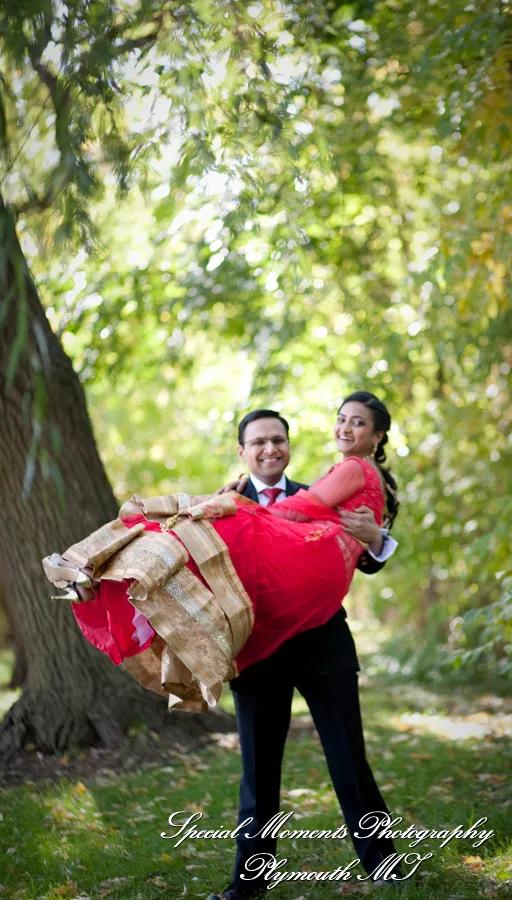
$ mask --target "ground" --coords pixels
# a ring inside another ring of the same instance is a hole
[[[193,748],[142,732],[132,734],[118,752],[93,749],[62,757],[42,758],[29,749],[5,776],[0,796],[0,844],[6,848],[6,865],[0,877],[0,895],[19,900],[100,900],[149,900],[153,898],[199,898],[228,884],[235,844],[231,838],[187,838],[181,845],[160,835],[170,833],[169,814],[179,811],[203,813],[201,828],[232,830],[235,826],[240,761],[237,734],[228,730]],[[512,862],[510,824],[512,799],[507,791],[506,758],[512,721],[512,703],[490,687],[414,684],[399,675],[393,678],[379,673],[362,677],[362,701],[368,755],[393,817],[403,818],[402,828],[413,825],[422,830],[468,828],[482,818],[478,831],[493,832],[476,848],[470,838],[454,839],[443,848],[432,836],[411,849],[404,839],[396,841],[400,853],[434,854],[419,865],[414,880],[406,881],[400,895],[405,900],[467,900],[512,897]],[[297,696],[283,772],[282,809],[295,814],[286,827],[298,829],[335,829],[342,823],[318,741],[302,699]],[[288,860],[280,872],[332,872],[356,858],[348,839],[282,839],[277,855]],[[282,881],[270,896],[283,900],[325,900],[345,895],[364,896],[371,886],[357,881],[358,867],[348,881]],[[383,900],[396,894],[392,887],[374,889]],[[222,704],[230,712],[231,699],[228,692]]]

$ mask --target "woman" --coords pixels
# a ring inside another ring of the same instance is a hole
[[[217,700],[224,682],[254,663],[271,655],[284,641],[305,630],[324,624],[335,614],[350,585],[363,545],[343,531],[338,512],[365,505],[371,508],[380,524],[385,508],[389,525],[398,511],[394,481],[382,465],[390,418],[386,407],[373,395],[361,391],[342,402],[335,427],[336,444],[345,459],[307,489],[267,509],[234,493],[206,498],[194,498],[181,494],[144,501],[136,496],[122,507],[119,518],[65,552],[64,557],[50,557],[43,561],[48,578],[59,587],[72,583],[83,602],[72,604],[79,625],[86,637],[116,663],[122,664],[145,686],[169,695],[169,704],[192,710],[203,709]]]

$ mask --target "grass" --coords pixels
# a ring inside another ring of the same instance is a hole
[[[160,835],[171,830],[167,819],[174,811],[203,812],[202,828],[235,828],[240,760],[235,736],[222,736],[214,747],[195,754],[169,756],[169,763],[148,766],[131,773],[99,770],[93,779],[73,782],[63,777],[56,783],[30,783],[0,792],[0,846],[6,850],[0,876],[0,895],[18,900],[98,900],[138,900],[203,897],[228,885],[234,856],[233,839],[188,839],[179,846]],[[512,897],[512,861],[509,823],[512,800],[506,794],[505,762],[507,717],[504,713],[505,702],[495,694],[480,695],[475,688],[457,689],[456,695],[402,682],[394,684],[376,679],[361,689],[368,755],[392,815],[403,817],[403,827],[413,824],[431,829],[466,827],[484,815],[489,821],[479,827],[496,833],[476,849],[470,840],[454,840],[441,850],[437,841],[427,839],[416,851],[433,853],[432,858],[420,865],[415,882],[406,882],[400,896],[407,900],[474,900],[483,897]],[[293,705],[296,718],[305,725],[296,739],[288,741],[283,773],[282,808],[295,814],[287,828],[336,828],[342,823],[317,737],[308,727],[308,712],[300,696]],[[285,870],[334,870],[356,858],[350,840],[286,839],[279,843],[278,855],[287,859]],[[353,874],[350,881],[281,883],[268,896],[282,900],[325,900],[349,893],[356,897],[366,895],[369,886],[360,885]],[[396,893],[391,887],[375,888],[375,895],[385,900]],[[399,852],[411,851],[405,840],[396,841]],[[228,709],[232,701],[228,693],[222,703]]]
[[[0,721],[22,692],[18,689],[11,689],[8,687],[11,677],[14,660],[14,656],[13,651],[9,648],[4,647],[0,649]]]

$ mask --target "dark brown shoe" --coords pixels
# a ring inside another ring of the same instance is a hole
[[[239,888],[235,886],[231,886],[219,894],[211,894],[206,900],[257,900],[266,894],[266,888],[257,888],[250,891]]]

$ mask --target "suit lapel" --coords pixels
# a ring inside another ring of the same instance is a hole
[[[286,477],[286,496],[292,496],[299,491],[303,484],[291,481]]]
[[[251,479],[249,478],[246,486],[242,492],[242,495],[245,496],[258,503],[259,501],[258,494],[254,485]]]

